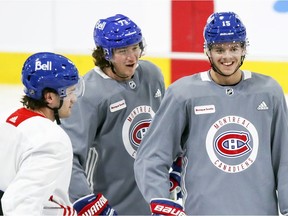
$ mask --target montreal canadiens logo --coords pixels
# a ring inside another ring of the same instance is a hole
[[[130,135],[130,142],[137,148],[139,147],[140,143],[142,140],[147,130],[150,125],[151,121],[151,119],[146,119],[139,122],[137,122],[131,130]]]
[[[253,164],[256,159],[258,151],[259,140],[258,133],[256,129],[252,123],[246,119],[238,116],[226,116],[213,123],[208,132],[206,139],[206,149],[209,157],[213,165],[219,169],[225,172],[230,173],[237,173],[243,171],[247,169]]]
[[[139,106],[132,110],[131,112],[126,119],[123,126],[122,131],[122,137],[125,148],[131,157],[135,158],[136,156],[137,150],[147,130],[150,125],[151,121],[155,114],[151,107],[143,105],[144,106]]]
[[[218,152],[220,154],[224,156],[233,158],[234,157],[239,157],[250,152],[251,148],[249,144],[250,139],[248,133],[235,131],[231,131],[220,134],[216,139],[215,142],[215,148]]]

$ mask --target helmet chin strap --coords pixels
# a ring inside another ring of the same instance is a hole
[[[228,77],[234,74],[242,65],[244,61],[245,57],[245,55],[241,56],[241,61],[239,65],[237,67],[232,74],[228,75],[225,74],[216,66],[211,58],[211,57],[208,56],[210,55],[207,55],[211,66],[213,70],[217,73],[222,76]]]
[[[63,98],[60,98],[60,104],[58,108],[52,108],[47,105],[45,106],[47,107],[52,110],[53,110],[55,119],[57,124],[58,125],[62,124],[61,123],[59,115],[59,109],[62,107],[63,103]]]
[[[130,76],[120,76],[120,75],[116,73],[115,68],[111,61],[109,61],[110,65],[110,67],[113,73],[118,77],[122,79],[125,79],[129,77]]]

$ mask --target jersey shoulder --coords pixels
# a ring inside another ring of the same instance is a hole
[[[30,118],[38,116],[45,118],[44,116],[38,113],[32,111],[25,108],[20,108],[10,115],[6,120],[6,122],[16,127],[23,122]]]
[[[63,147],[71,144],[70,138],[62,128],[54,122],[49,119],[38,116],[34,116],[22,122],[17,128],[22,133],[30,140],[33,145],[37,145],[41,143],[53,143],[62,143]]]
[[[206,84],[206,81],[211,81],[207,78],[206,80],[206,74],[208,77],[208,71],[204,71],[206,72],[200,72],[190,75],[182,77],[172,83],[168,88],[172,89],[179,90],[183,89],[183,91],[187,90],[187,88],[193,89],[196,88],[200,88]]]
[[[205,72],[200,72],[198,73],[182,77],[175,81],[169,86],[168,87],[165,93],[166,98],[170,98],[172,100],[176,100],[179,104],[181,101],[183,102],[189,99],[200,97],[207,94],[207,89],[209,89],[210,87],[207,88],[207,84],[209,85],[207,81],[208,80],[203,79],[203,74],[207,73]]]
[[[270,76],[263,74],[262,74],[258,72],[251,72],[251,77],[253,82],[257,82],[263,84],[261,85],[271,86],[275,87],[276,86],[280,87],[280,85],[277,80]],[[247,72],[246,70],[245,72]]]
[[[248,82],[249,80],[251,90],[252,90],[255,92],[261,91],[265,91],[269,93],[279,95],[279,94],[283,94],[283,90],[281,86],[278,82],[277,80],[270,76],[266,75],[256,72],[251,72],[251,80],[247,79]]]
[[[78,103],[82,103],[82,99],[86,103],[95,105],[102,101],[104,99],[111,96],[112,95],[116,92],[119,91],[119,86],[118,82],[106,75],[99,67],[95,66],[92,70],[88,71],[84,76],[85,88],[84,95],[76,102]]]
[[[139,72],[141,72],[145,73],[145,75],[151,76],[155,76],[162,77],[163,75],[161,70],[160,67],[159,67],[155,64],[147,60],[139,60],[137,69],[135,69]]]
[[[85,86],[87,85],[90,86],[90,85],[98,87],[99,86],[104,86],[108,83],[105,81],[112,81],[114,80],[107,75],[97,66],[94,67],[94,68],[87,72],[84,76]]]
[[[10,131],[10,133],[5,133],[6,135],[3,139],[11,140],[11,144],[14,136],[18,138],[14,140],[13,145],[19,146],[19,148],[28,150],[31,149],[44,149],[51,150],[52,152],[56,150],[60,152],[61,151],[65,154],[72,147],[71,142],[69,137],[61,127],[54,122],[47,118],[24,108],[21,108],[14,112],[1,127],[0,131]],[[13,134],[13,136],[10,135]]]

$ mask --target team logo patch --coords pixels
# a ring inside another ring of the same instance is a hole
[[[226,88],[226,94],[230,96],[234,94],[234,90],[232,88],[228,88],[227,90]]]
[[[238,116],[225,116],[215,122],[210,128],[207,135],[206,140],[206,149],[209,157],[213,165],[219,169],[225,172],[230,173],[237,173],[243,171],[247,169],[253,164],[256,159],[258,151],[259,140],[258,133],[256,129],[253,124],[246,119]]]
[[[214,147],[218,152],[220,154],[224,156],[232,158],[234,157],[238,157],[247,153],[251,151],[251,147],[249,145],[249,134],[242,132],[234,131],[230,131],[219,135],[216,139],[214,143]]]
[[[140,143],[142,140],[147,130],[150,125],[151,121],[151,119],[147,119],[140,121],[135,124],[131,130],[130,135],[130,142],[137,148],[139,147]]]
[[[132,79],[130,82],[129,80],[129,85],[131,89],[135,89],[136,88],[136,84]]]
[[[135,158],[137,150],[147,130],[150,125],[151,121],[155,114],[151,107],[143,105],[144,106],[139,106],[134,109],[128,116],[125,121],[122,130],[122,137],[125,148],[131,157]]]

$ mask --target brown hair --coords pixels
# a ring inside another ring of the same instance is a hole
[[[99,67],[100,67],[101,71],[102,70],[105,68],[110,67],[110,62],[105,59],[105,55],[102,47],[96,47],[93,51],[92,56],[94,60],[94,64]]]
[[[23,105],[25,107],[33,110],[48,106],[47,105],[47,102],[45,101],[44,96],[47,92],[52,92],[56,94],[58,94],[56,90],[49,88],[45,88],[42,93],[42,96],[40,100],[34,99],[25,95],[23,96],[21,101],[20,101]]]

